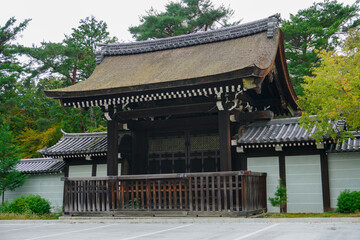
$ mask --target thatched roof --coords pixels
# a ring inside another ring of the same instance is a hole
[[[75,85],[60,89],[46,91],[47,96],[55,98],[70,98],[100,96],[166,88],[186,86],[252,76],[263,77],[270,71],[274,63],[282,33],[277,28],[278,18],[272,17],[254,22],[215,31],[177,37],[163,40],[147,41],[131,44],[114,44],[105,46],[98,59],[100,63],[88,79]]]

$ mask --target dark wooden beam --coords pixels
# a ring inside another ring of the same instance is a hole
[[[324,212],[326,212],[330,211],[330,190],[329,183],[328,164],[328,157],[325,151],[321,151],[320,156],[321,173],[322,187],[323,204]]]
[[[64,177],[69,177],[69,162],[65,161],[64,173]]]
[[[238,122],[249,122],[257,120],[270,120],[274,118],[274,114],[273,112],[269,110],[265,110],[265,111],[245,112],[247,113],[243,112],[237,111],[232,114],[235,116],[235,121]]]
[[[139,109],[131,110],[127,111],[117,112],[115,116],[116,120],[121,121],[121,122],[137,118],[142,118],[162,116],[175,115],[188,114],[195,113],[212,112],[216,111],[215,102],[209,102],[205,103],[191,104],[182,105],[170,106],[154,108]]]
[[[219,111],[218,115],[219,123],[219,127],[220,147],[220,170],[223,171],[231,171],[232,166],[231,159],[231,144],[230,123],[230,119],[229,112],[227,111]]]
[[[208,115],[210,116],[193,117],[185,118],[171,119],[163,120],[149,121],[151,120],[143,121],[130,121],[127,125],[130,130],[135,130],[164,131],[169,131],[170,128],[172,131],[185,130],[196,130],[211,129],[218,130],[218,115]]]
[[[309,145],[311,146],[305,146],[287,147],[283,147],[283,151],[282,152],[275,152],[274,147],[262,149],[260,148],[248,148],[244,149],[247,156],[248,157],[254,157],[275,156],[279,156],[279,153],[281,153],[287,156],[292,156],[313,155],[320,155],[320,151],[313,145]]]
[[[247,156],[244,154],[239,154],[240,156],[240,169],[238,170],[248,170],[247,167],[248,169],[247,164]]]
[[[92,164],[92,175],[91,176],[95,177],[96,175],[97,169],[97,165],[94,161]]]
[[[279,159],[279,173],[281,181],[285,188],[286,188],[286,169],[285,154],[281,153],[280,152]],[[279,210],[283,213],[286,213],[287,211],[287,204],[286,204]]]
[[[266,98],[264,99],[256,100],[253,105],[259,109],[260,108],[266,107],[269,106],[280,106],[281,104],[281,100],[277,98]]]
[[[117,176],[118,174],[118,122],[114,120],[112,120],[107,122],[107,147],[108,145],[107,153],[107,175],[110,176]]]

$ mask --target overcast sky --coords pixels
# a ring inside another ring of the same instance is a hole
[[[117,0],[48,0],[3,0],[0,6],[0,26],[3,26],[8,19],[13,16],[20,22],[28,18],[32,19],[27,28],[22,34],[22,38],[18,39],[18,43],[29,46],[33,44],[38,45],[41,41],[61,42],[64,38],[64,34],[71,34],[71,29],[79,26],[79,20],[92,15],[98,20],[102,20],[106,22],[111,36],[115,36],[121,41],[134,41],[128,30],[129,26],[134,26],[139,24],[139,16],[144,15],[145,11],[153,7],[158,10],[163,10],[168,0],[129,0],[125,1]],[[234,0],[213,0],[215,7],[223,4],[232,8],[235,12],[233,20],[242,19],[243,23],[267,17],[276,13],[280,13],[282,18],[289,19],[289,13],[296,14],[298,10],[308,8],[314,2],[320,2],[318,0]],[[337,0],[346,4],[353,4],[356,0]]]

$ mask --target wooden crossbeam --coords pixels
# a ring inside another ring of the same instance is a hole
[[[116,120],[121,122],[137,118],[156,117],[161,116],[176,115],[196,113],[207,112],[213,112],[217,110],[214,102],[207,102],[205,103],[191,104],[171,106],[162,107],[154,108],[138,109],[126,111],[118,112],[114,115]]]
[[[245,112],[242,112],[238,111],[234,112],[233,115],[232,120],[236,122],[249,122],[257,120],[270,120],[274,118],[274,114],[273,112],[269,110],[264,110],[266,111]]]

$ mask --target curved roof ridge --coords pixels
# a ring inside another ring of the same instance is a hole
[[[293,117],[289,118],[286,118],[274,119],[262,121],[257,121],[249,125],[250,126],[262,126],[267,125],[284,124],[289,124],[298,123],[298,121],[300,117]]]
[[[96,53],[96,63],[100,64],[105,56],[126,55],[150,52],[191,46],[215,42],[233,39],[242,37],[262,32],[267,31],[267,38],[273,38],[275,30],[278,26],[280,21],[280,14],[276,14],[266,18],[246,23],[214,30],[194,33],[171,37],[127,43],[113,43],[101,45],[102,49]]]
[[[22,159],[19,161],[24,162],[28,162],[43,161],[52,161],[50,160],[56,161],[60,161],[62,160],[52,158],[50,157],[45,157],[41,158],[28,158]]]
[[[107,135],[107,132],[98,132],[82,133],[68,133],[62,130],[61,131],[63,134],[64,138],[68,138],[72,137],[74,138],[79,137],[83,137],[85,136],[90,137],[94,136],[95,137],[97,136],[102,137]]]

